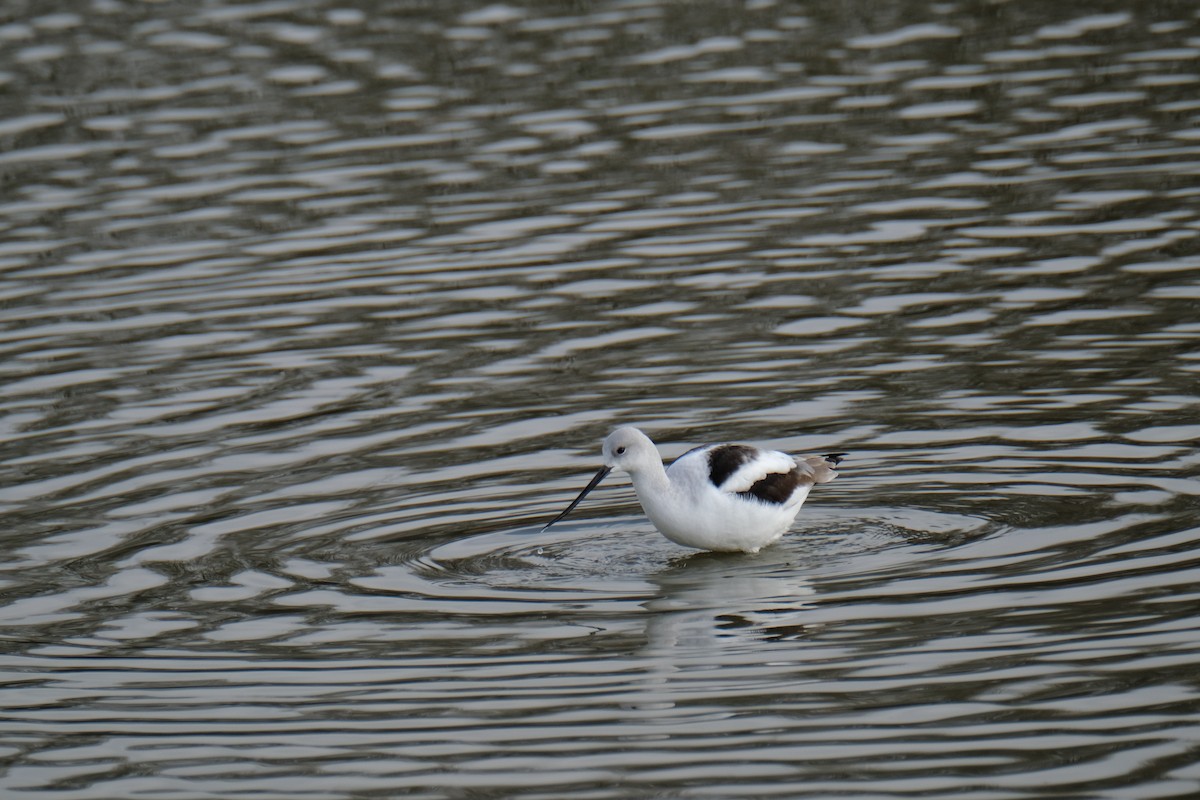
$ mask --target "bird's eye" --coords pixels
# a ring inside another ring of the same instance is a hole
[[[614,451],[618,455],[623,455],[626,451],[626,447],[622,446],[620,446]]]

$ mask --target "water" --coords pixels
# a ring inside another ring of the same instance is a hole
[[[6,797],[297,798],[1191,797],[1200,792],[1199,456],[1200,288],[1200,17],[1191,3],[666,4],[652,0],[599,4],[100,3],[11,5],[0,28],[0,393],[2,538],[0,785]],[[753,557],[692,554],[653,533],[625,481],[611,480],[560,526],[538,532],[598,467],[599,439],[618,423],[644,426],[671,457],[700,442],[730,438],[800,452],[850,451],[839,481],[816,490],[785,541]]]

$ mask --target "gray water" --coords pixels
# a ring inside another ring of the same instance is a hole
[[[45,2],[9,2],[0,21],[0,653],[0,794],[16,798],[1171,798],[1200,796],[1200,254],[1200,14],[1192,2],[608,3]],[[640,512],[626,479],[612,478],[565,523],[539,532],[599,465],[599,439],[620,423],[643,426],[672,458],[698,442],[736,440],[797,452],[849,451],[840,479],[814,492],[789,536],[756,556],[697,555],[660,538]]]

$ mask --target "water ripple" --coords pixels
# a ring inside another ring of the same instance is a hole
[[[881,797],[1180,797],[1195,794],[1197,525],[1196,318],[1197,17],[1171,4],[912,7],[874,16],[753,1],[731,12],[659,4],[360,8],[284,1],[151,14],[143,6],[100,3],[88,15],[44,10],[0,24],[0,163],[9,191],[0,206],[0,499],[7,522],[0,576],[0,668],[7,691],[0,794],[72,797]],[[597,467],[599,438],[618,423],[645,426],[671,459],[698,442],[729,438],[800,452],[849,451],[841,478],[812,496],[788,537],[752,558],[691,553],[656,534],[625,483],[612,478],[569,522],[540,531]]]

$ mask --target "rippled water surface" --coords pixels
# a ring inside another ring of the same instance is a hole
[[[122,2],[16,2],[0,16],[0,676],[0,794],[44,798],[1168,798],[1200,796],[1200,39],[1194,2],[661,3]],[[690,553],[655,534],[624,479],[612,479],[563,524],[539,531],[598,466],[599,439],[618,423],[645,427],[670,459],[698,442],[730,439],[801,452],[849,451],[840,479],[814,492],[789,536],[753,557]]]

